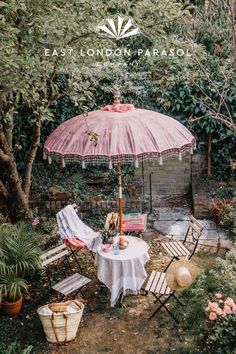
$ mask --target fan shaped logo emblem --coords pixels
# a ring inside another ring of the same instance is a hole
[[[104,20],[97,26],[97,30],[105,33],[107,37],[113,38],[117,40],[124,38],[130,37],[138,34],[141,32],[139,27],[138,27],[134,21],[134,20],[129,17],[122,18],[120,15],[117,15],[112,18],[108,18]]]

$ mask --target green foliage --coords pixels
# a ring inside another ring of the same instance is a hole
[[[22,278],[18,277],[12,272],[6,273],[7,274],[0,275],[0,292],[8,302],[14,302],[18,300],[22,295],[22,291],[27,292],[28,290],[28,285],[26,281]]]
[[[227,199],[232,199],[235,194],[235,186],[233,183],[231,186],[230,180],[229,182],[226,186],[222,186],[220,187],[212,193],[211,192],[211,196],[214,198]]]
[[[235,332],[236,324],[236,313],[229,315],[225,318],[218,319],[213,323],[211,331],[207,339],[207,346],[203,352],[207,353],[226,354],[230,354],[235,353],[236,341],[236,330]]]
[[[220,225],[221,225],[226,229],[227,235],[229,238],[235,241],[236,237],[236,198],[235,196],[232,200],[232,203],[228,205],[225,205],[220,215],[219,214],[220,221]]]
[[[228,295],[229,296],[234,297],[236,293],[236,243],[234,243],[230,251],[227,252],[225,258],[217,258],[217,269],[214,273],[214,276],[218,285],[218,290],[219,290],[223,293]]]
[[[31,227],[23,222],[11,226],[6,229],[5,227],[2,227],[0,231],[0,246],[2,254],[1,259],[9,270],[16,274],[28,275],[40,266],[39,257],[39,250],[36,245]]]
[[[13,342],[5,349],[2,349],[4,350],[0,352],[3,354],[28,354],[32,353],[33,347],[34,346],[30,345],[24,348],[19,344],[21,343]]]
[[[6,296],[9,301],[15,301],[20,297],[23,291],[27,291],[28,287],[27,283],[24,279],[30,276],[40,267],[39,250],[36,246],[32,230],[27,224],[21,223],[15,225],[3,224],[0,229],[0,294]]]
[[[213,353],[223,354],[224,353],[233,353],[233,349],[235,348],[235,329],[236,313],[235,313],[224,318],[219,317],[216,321],[210,321],[207,319],[206,308],[208,300],[212,298],[215,293],[220,291],[226,297],[235,297],[236,285],[236,245],[234,244],[231,250],[226,254],[224,258],[218,257],[212,265],[209,255],[209,264],[206,268],[206,259],[202,258],[201,261],[204,265],[205,270],[201,271],[193,285],[178,295],[179,299],[186,305],[184,309],[178,304],[175,306],[176,317],[184,316],[184,320],[182,324],[184,330],[187,330],[195,339],[195,345],[193,344],[197,351],[208,354]]]

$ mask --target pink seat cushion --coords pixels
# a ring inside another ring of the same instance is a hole
[[[135,232],[144,231],[146,228],[146,217],[143,213],[143,215],[140,215],[140,217],[136,217],[132,218],[132,217],[126,219],[124,223],[123,221],[123,231],[126,232]]]
[[[73,247],[80,248],[84,250],[88,250],[88,249],[85,243],[82,241],[78,239],[64,239],[64,243],[67,245],[71,245]]]

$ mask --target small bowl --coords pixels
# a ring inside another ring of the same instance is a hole
[[[126,240],[124,244],[122,245],[119,244],[119,248],[124,250],[125,249],[126,249],[129,243],[130,242]]]
[[[102,246],[102,251],[108,253],[106,252],[110,252],[112,249],[112,245],[110,244],[106,244]]]

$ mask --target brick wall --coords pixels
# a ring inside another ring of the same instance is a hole
[[[187,155],[182,157],[182,161],[179,161],[178,157],[171,158],[164,160],[162,166],[159,165],[159,159],[147,162],[144,162],[144,189],[145,199],[149,197],[149,176],[152,171],[152,185],[153,199],[155,199],[169,196],[182,195],[186,194],[188,192],[191,180],[191,170],[190,166],[191,157]],[[140,163],[140,166],[136,173],[140,178],[142,175],[142,168]]]

